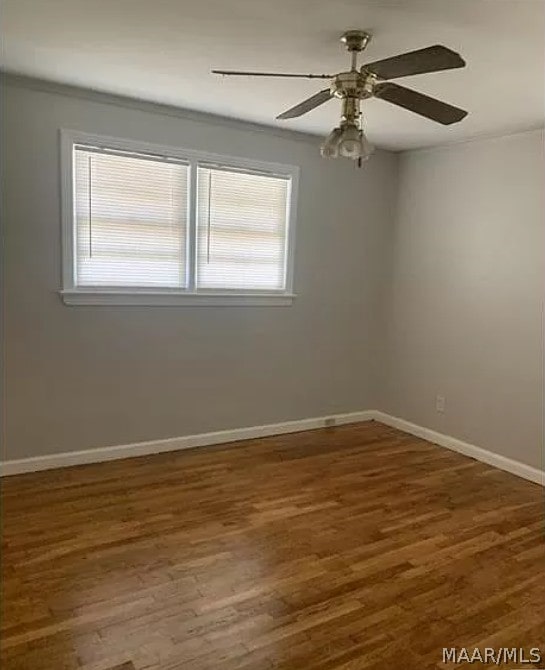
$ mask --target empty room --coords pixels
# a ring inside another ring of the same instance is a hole
[[[0,84],[0,151],[2,260],[1,569],[0,666],[6,670],[441,670],[452,668],[545,668],[544,417],[543,299],[545,292],[545,0],[4,0],[0,9],[2,45]]]

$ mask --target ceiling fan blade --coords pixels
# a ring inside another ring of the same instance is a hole
[[[364,65],[363,68],[383,79],[390,79],[412,75],[464,67],[466,63],[459,54],[441,45],[434,45],[429,47],[402,54]]]
[[[332,95],[330,89],[328,88],[323,90],[284,112],[276,117],[278,119],[287,119],[301,116],[306,113],[331,99]]]
[[[444,125],[449,125],[461,121],[469,112],[418,92],[390,82],[378,83],[374,88],[374,96],[385,100],[420,115]]]
[[[245,76],[268,77],[300,78],[317,79],[331,79],[336,75],[318,74],[305,74],[283,73],[258,72],[252,71],[243,71],[221,70],[210,70],[214,74],[218,74],[226,76]]]

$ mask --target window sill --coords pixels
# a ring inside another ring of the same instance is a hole
[[[296,296],[290,293],[238,293],[234,292],[194,293],[176,291],[145,289],[136,290],[124,289],[107,289],[103,290],[93,289],[67,289],[59,292],[65,305],[119,305],[178,306],[291,306]]]

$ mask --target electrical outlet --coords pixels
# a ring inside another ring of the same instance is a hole
[[[332,427],[336,425],[336,421],[334,417],[329,417],[331,418],[326,418],[324,423],[326,427]]]
[[[436,398],[436,411],[440,413],[444,413],[445,411],[445,397],[441,395],[437,395]]]

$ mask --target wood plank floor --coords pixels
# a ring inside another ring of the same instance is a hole
[[[545,546],[543,542],[543,490],[538,486],[382,425],[372,422],[229,445],[12,477],[3,481],[3,566],[2,669],[7,670],[104,670],[114,667],[154,670],[375,670],[444,668],[442,647],[545,647]]]

